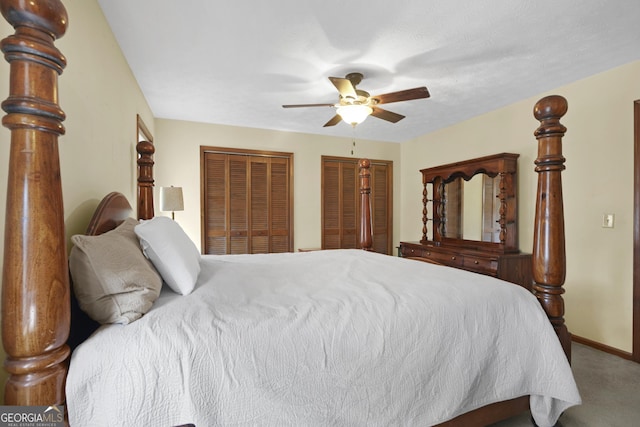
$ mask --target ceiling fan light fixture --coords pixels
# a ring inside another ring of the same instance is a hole
[[[342,120],[354,126],[363,122],[373,111],[371,107],[367,105],[357,104],[352,104],[348,105],[344,105],[337,107],[337,113],[341,116]]]
[[[425,98],[429,98],[430,94],[425,86],[377,95],[372,97],[369,92],[356,88],[364,76],[360,73],[348,73],[345,78],[329,77],[330,82],[337,88],[339,95],[339,101],[335,104],[305,104],[283,105],[283,108],[308,107],[336,107],[336,114],[322,127],[334,126],[342,121],[350,124],[354,127],[362,122],[370,115],[376,118],[392,123],[396,123],[404,118],[405,116],[380,108],[378,105]]]

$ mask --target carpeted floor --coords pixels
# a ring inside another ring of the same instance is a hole
[[[575,343],[572,346],[572,366],[575,378],[582,397],[582,405],[570,408],[561,416],[558,427],[625,427],[640,426],[640,364]],[[527,414],[495,424],[491,427],[529,427],[533,426]]]

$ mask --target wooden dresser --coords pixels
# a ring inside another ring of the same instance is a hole
[[[400,242],[399,255],[403,257],[450,266],[496,277],[522,286],[530,290],[532,286],[532,255],[519,252],[517,234],[517,154],[503,153],[421,170],[423,186],[423,234],[420,241]]]
[[[476,249],[469,247],[441,247],[430,244],[423,244],[419,242],[400,242],[400,253],[402,257],[440,264],[463,269],[496,277],[506,281],[518,284],[530,290],[532,285],[532,259],[531,254],[518,253],[506,254],[493,253],[480,249]]]

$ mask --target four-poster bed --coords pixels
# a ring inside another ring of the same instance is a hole
[[[2,122],[11,132],[11,145],[6,212],[4,262],[2,289],[2,321],[3,343],[7,356],[5,367],[10,376],[5,388],[5,405],[47,405],[64,403],[70,349],[67,343],[70,329],[76,327],[70,319],[70,298],[57,138],[64,133],[64,114],[57,104],[57,77],[65,67],[65,59],[52,42],[64,34],[67,23],[66,12],[60,1],[51,0],[29,3],[16,0],[3,0],[0,4],[4,17],[16,28],[16,33],[2,41],[2,49],[11,65],[11,84],[9,97],[2,105],[6,114]],[[566,356],[570,358],[570,337],[564,324],[563,286],[565,271],[563,213],[560,174],[563,168],[561,139],[566,129],[558,122],[566,111],[566,102],[562,97],[546,97],[537,103],[534,112],[541,124],[536,133],[538,152],[536,167],[538,182],[533,258],[534,291],[556,332]],[[478,409],[472,407],[462,415],[454,412],[443,425],[485,425],[529,409],[529,395],[481,403]],[[138,219],[153,219],[153,145],[143,143],[138,145],[139,161]],[[100,235],[117,227],[130,210],[127,200],[112,192],[100,205],[90,224],[88,234]],[[364,249],[371,248],[368,160],[360,161],[363,222],[360,239]],[[417,274],[418,269],[430,269],[436,277],[445,267],[428,266],[412,261],[388,257],[394,264]],[[330,250],[323,253],[298,254],[303,257],[327,258],[334,263]],[[161,296],[160,308],[169,306],[168,299]],[[512,288],[487,282],[486,286],[508,289]],[[371,264],[383,264],[377,257]],[[488,277],[478,281],[492,281]],[[374,258],[381,255],[365,254]]]

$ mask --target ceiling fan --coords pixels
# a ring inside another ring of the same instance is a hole
[[[327,122],[324,127],[333,126],[343,121],[355,126],[363,121],[370,115],[380,119],[395,123],[404,118],[405,116],[378,107],[378,105],[424,98],[428,98],[430,95],[426,87],[421,87],[384,94],[372,96],[367,92],[356,88],[363,78],[363,74],[356,72],[346,74],[345,78],[329,77],[329,79],[337,89],[339,93],[339,102],[334,104],[307,104],[283,105],[283,108],[318,107],[331,107],[336,108],[336,115]]]

